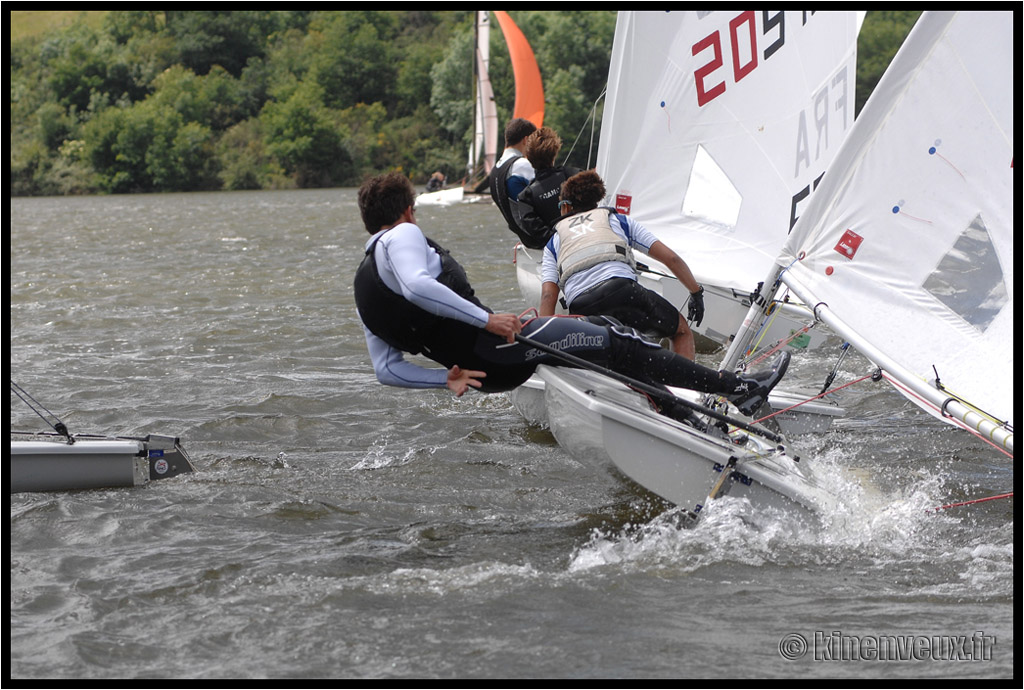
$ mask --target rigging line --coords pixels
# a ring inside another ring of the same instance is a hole
[[[887,375],[882,371],[882,376],[892,385],[900,390],[908,397],[912,397],[922,405],[935,411],[955,425],[998,450],[1008,457],[1013,459],[1013,454],[990,439],[986,437],[960,420],[949,416],[932,403],[908,388],[904,386],[898,381]]]
[[[11,388],[18,397],[33,411],[56,432],[65,437],[68,441],[69,445],[74,443],[74,439],[70,434],[65,424],[53,413],[37,401],[13,380],[9,380]],[[52,423],[39,411],[41,409],[56,420],[56,424]]]
[[[827,376],[821,391],[825,392],[832,384],[837,374],[839,369],[849,352],[850,348],[850,342],[844,342],[842,346],[840,355],[831,371]]]
[[[752,341],[752,345],[750,351],[751,353],[756,352],[762,340],[777,317],[778,309],[777,305],[771,307],[764,320],[763,320],[757,333]]]
[[[767,302],[763,320],[754,336],[751,340],[752,344],[745,354],[749,355],[757,350],[758,345],[780,312],[783,300],[772,299]],[[770,294],[776,295],[782,282],[782,275],[787,271],[800,259],[796,258],[787,266],[780,269],[770,290]],[[760,297],[761,283],[758,288],[751,296],[751,302]],[[795,334],[786,343],[795,338]],[[811,326],[807,326],[804,332]]]
[[[607,89],[606,87],[595,100],[587,117],[576,136],[576,138],[563,160],[563,165],[567,162],[588,123],[592,121],[591,130],[591,151],[588,151],[587,168],[590,169],[590,158],[593,147],[593,143],[594,131],[596,123],[596,110],[597,106],[601,100],[606,95]]]
[[[776,303],[773,302],[769,304],[769,311],[765,312],[765,316],[754,335],[750,340],[750,345],[743,354],[748,357],[742,363],[742,368],[746,369],[748,367],[756,361],[760,361],[760,359],[753,359],[752,356],[757,350],[761,340],[767,332],[776,317],[777,308],[772,308],[771,305]],[[773,347],[774,347],[783,341],[778,341]],[[768,355],[775,350],[769,350]]]
[[[838,387],[821,393],[806,400],[797,403],[791,406],[777,411],[755,421],[754,424],[759,424],[773,417],[787,412],[800,406],[841,390],[847,387],[854,385],[874,376],[874,372],[860,378],[842,385]]]
[[[971,505],[994,500],[1009,498],[1013,498],[1013,492],[1009,492],[1007,493],[970,500],[948,504],[930,509],[925,512],[936,512],[951,508]]]
[[[743,354],[749,356],[756,352],[761,340],[767,333],[770,327],[781,312],[782,306],[786,302],[777,299],[773,299],[767,302],[764,312],[764,317],[755,334],[751,339],[751,344]],[[754,360],[748,359],[744,362],[744,366],[748,366],[755,361],[759,361],[774,352],[780,343],[786,345],[797,337],[807,332],[818,321],[815,313],[815,321],[805,327],[799,332],[793,334],[787,339],[781,340],[771,347],[766,355],[762,355],[760,359]],[[796,262],[796,258],[790,265],[780,270],[772,289],[772,294],[777,293],[778,287],[781,283],[781,275]],[[760,284],[758,289],[750,297],[752,302],[759,298]]]
[[[802,335],[806,334],[816,324],[812,323],[803,327],[800,330],[792,332],[789,337],[778,340],[771,346],[761,353],[755,358],[748,359],[743,361],[742,366],[745,369],[752,365],[762,361],[777,352],[783,347]],[[756,351],[756,345],[746,352],[749,356]],[[761,332],[766,331],[763,324]]]

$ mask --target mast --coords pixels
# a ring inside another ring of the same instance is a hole
[[[474,182],[477,177],[489,174],[496,159],[497,135],[498,120],[491,83],[489,77],[489,45],[490,25],[488,11],[478,11],[474,25],[473,71],[474,79],[474,127],[467,168],[468,174],[467,179]]]

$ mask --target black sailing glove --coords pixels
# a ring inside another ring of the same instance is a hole
[[[703,297],[704,289],[701,285],[698,291],[690,294],[688,310],[688,320],[695,323],[696,326],[700,326],[705,312],[704,300]]]

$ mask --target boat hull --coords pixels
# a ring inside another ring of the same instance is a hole
[[[143,439],[76,439],[75,443],[69,444],[64,440],[50,440],[10,441],[10,461],[11,493],[26,492],[40,492],[138,486],[146,484],[152,480],[166,478],[194,470],[190,460],[175,438],[150,435]]]
[[[740,446],[733,437],[706,433],[655,412],[643,396],[610,379],[588,371],[542,366],[537,373],[544,382],[550,429],[561,446],[578,459],[604,468],[612,467],[636,483],[698,517],[706,508],[710,495],[743,497],[758,509],[776,509],[816,518],[834,513],[839,500],[828,491],[809,468],[772,441],[750,434],[743,434],[744,443]],[[728,475],[719,483],[723,472]]]
[[[768,402],[771,413],[770,424],[786,436],[823,433],[828,430],[834,419],[844,415],[845,409],[831,403],[815,401],[807,402],[807,396],[802,396],[786,391],[775,390],[770,394]],[[544,379],[538,376],[532,376],[528,381],[508,393],[511,402],[518,412],[531,424],[537,426],[549,426]],[[685,396],[687,392],[680,389],[671,389],[679,395]]]
[[[416,205],[429,205],[433,206],[438,205],[442,206],[460,203],[465,199],[465,190],[461,186],[448,189],[441,190],[434,192],[426,192],[418,195],[415,200]]]

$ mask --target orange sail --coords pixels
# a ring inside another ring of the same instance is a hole
[[[544,97],[541,76],[532,50],[525,36],[506,12],[494,11],[504,35],[511,59],[516,87],[516,93],[513,116],[527,119],[539,128],[543,126],[544,108]]]

